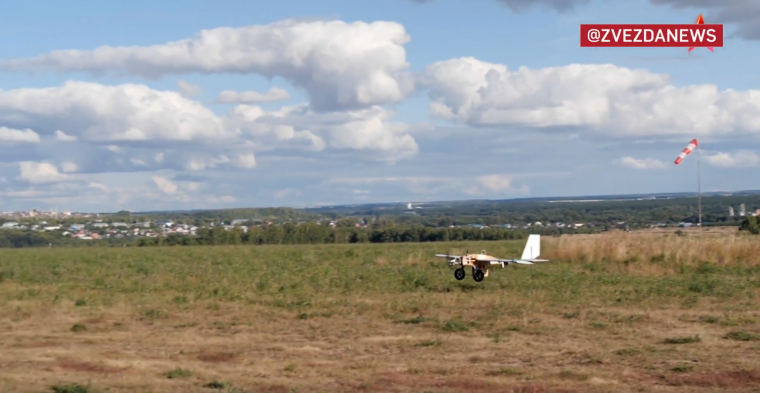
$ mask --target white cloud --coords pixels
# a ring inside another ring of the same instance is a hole
[[[464,193],[471,195],[478,196],[517,195],[529,195],[531,189],[526,185],[524,185],[519,188],[513,188],[513,176],[506,174],[494,174],[478,177],[475,182],[468,185],[463,185]]]
[[[87,185],[91,188],[98,189],[105,192],[110,192],[110,189],[106,186],[102,184],[94,182],[92,182]]]
[[[340,125],[318,127],[329,134],[331,147],[338,148],[364,150],[373,150],[381,152],[383,160],[392,162],[403,159],[408,159],[416,155],[419,151],[419,147],[413,138],[408,132],[409,128],[406,124],[387,122],[394,114],[380,107],[375,107],[367,110],[344,114]]]
[[[56,130],[55,133],[56,140],[64,142],[69,142],[76,141],[79,139],[75,136],[69,135],[60,130]]]
[[[73,162],[68,161],[63,163],[61,167],[64,173],[70,173],[75,172],[79,169],[78,168],[77,164]]]
[[[77,164],[80,171],[89,173],[119,170],[153,171],[165,168],[196,171],[209,169],[238,168],[250,169],[257,165],[256,152],[280,149],[301,149],[310,152],[330,151],[341,154],[347,151],[364,151],[358,158],[393,162],[414,157],[419,149],[405,124],[391,121],[394,113],[379,107],[333,113],[314,112],[306,103],[276,111],[266,111],[256,106],[238,105],[224,116],[219,116],[199,103],[185,98],[175,92],[154,90],[146,86],[127,84],[108,86],[86,82],[68,82],[58,87],[0,91],[0,124],[6,122],[18,128],[31,127],[55,136],[58,141],[76,142],[68,150],[78,152]],[[0,130],[0,137],[31,140],[40,137],[30,129],[20,131],[6,127]],[[102,155],[104,149],[116,154]],[[71,159],[60,156],[56,161]]]
[[[39,88],[29,88],[0,91],[0,122],[13,123],[22,123],[26,126],[62,131],[56,134],[57,138],[66,140],[66,134],[78,136],[80,140],[104,142],[141,142],[153,140],[170,141],[185,141],[202,140],[210,142],[229,138],[235,136],[226,132],[220,119],[210,110],[199,103],[184,98],[176,92],[153,90],[144,85],[126,84],[114,86],[106,86],[95,83],[71,81],[59,87]]]
[[[178,83],[182,97],[189,99],[196,96],[202,92],[200,86],[195,85],[188,82],[184,80],[180,80]]]
[[[714,166],[726,168],[756,167],[760,166],[760,157],[757,153],[750,151],[740,151],[734,154],[724,153],[721,152],[713,155],[709,155],[705,157],[706,161],[710,164]]]
[[[34,143],[40,143],[40,137],[37,133],[30,129],[22,129],[24,130],[13,129],[6,127],[0,127],[0,143],[6,142],[13,143],[17,142]]]
[[[189,159],[185,164],[185,169],[192,171],[200,171],[209,168],[216,168],[223,164],[226,164],[230,162],[230,159],[225,155],[220,155],[217,157],[203,157],[195,155],[195,156]]]
[[[53,183],[62,181],[67,179],[67,175],[60,173],[57,167],[52,164],[45,162],[38,162],[27,161],[18,163],[20,170],[20,174],[19,178],[33,184]]]
[[[243,168],[248,168],[248,169],[256,167],[257,163],[255,156],[252,152],[248,154],[242,154],[238,155],[236,164],[240,167]]]
[[[368,158],[389,162],[411,158],[419,152],[419,147],[409,132],[409,125],[391,122],[394,113],[380,107],[374,107],[360,110],[331,113],[317,113],[312,111],[305,105],[287,108],[274,112],[268,112],[256,106],[239,105],[232,109],[228,118],[228,126],[250,136],[256,143],[257,149],[266,150],[279,146],[300,147],[312,151],[321,151],[327,148],[365,151],[372,154]]]
[[[760,133],[760,90],[738,91],[731,90],[719,91],[715,85],[695,85],[681,88],[669,85],[669,76],[642,70],[633,70],[613,65],[583,65],[577,64],[533,70],[525,67],[512,71],[505,65],[489,63],[472,58],[461,58],[435,63],[428,67],[425,74],[425,82],[430,88],[431,114],[436,117],[478,126],[499,125],[512,125],[537,128],[558,127],[581,129],[605,137],[647,137],[725,135],[736,133]]]
[[[152,180],[156,187],[162,192],[171,195],[178,193],[178,186],[169,180],[163,177],[159,176],[152,176]]]
[[[209,203],[231,203],[237,201],[238,199],[232,196],[226,195],[225,196],[215,197],[217,196],[213,196],[206,198],[208,199]]]
[[[229,103],[252,104],[268,102],[276,102],[290,100],[290,95],[286,90],[278,88],[272,88],[265,94],[253,91],[237,92],[229,90],[221,92],[216,102],[223,103]]]
[[[498,192],[511,189],[513,177],[510,175],[496,174],[498,175],[489,175],[483,176],[478,178],[478,183],[484,188],[490,191]]]
[[[662,169],[666,168],[666,164],[659,160],[650,158],[641,159],[637,159],[630,157],[623,157],[613,161],[614,164],[625,168],[636,169]]]
[[[379,22],[307,21],[285,20],[276,23],[235,28],[227,27],[203,30],[193,38],[145,47],[136,46],[122,47],[103,46],[93,50],[60,50],[31,58],[0,61],[0,69],[20,71],[52,71],[101,73],[113,71],[153,78],[166,74],[197,73],[256,73],[270,78],[279,76],[308,91],[313,109],[320,111],[359,108],[402,101],[413,89],[413,79],[406,71],[408,67],[404,45],[411,40],[403,25],[393,22]]]

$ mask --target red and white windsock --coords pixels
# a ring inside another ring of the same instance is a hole
[[[695,138],[688,144],[686,148],[684,148],[675,161],[676,165],[680,164],[684,159],[687,156],[699,145],[698,140]]]

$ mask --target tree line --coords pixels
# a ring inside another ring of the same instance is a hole
[[[525,239],[530,232],[547,236],[580,233],[594,233],[612,228],[608,225],[597,228],[579,228],[533,227],[529,229],[513,229],[498,227],[479,228],[461,227],[451,227],[439,228],[420,225],[398,225],[391,222],[387,222],[380,226],[364,228],[359,228],[342,224],[334,228],[314,223],[276,225],[253,227],[246,231],[239,227],[229,230],[219,226],[199,228],[197,235],[172,234],[149,238],[143,237],[104,238],[95,240],[83,240],[49,232],[10,230],[0,230],[0,248],[51,247],[106,247],[212,245],[249,244],[254,245],[283,244],[377,243],[430,242],[453,241],[492,241]],[[742,219],[738,229],[754,234],[760,234],[760,218],[751,216]]]
[[[529,233],[536,233],[548,236],[566,233],[590,233],[594,231],[584,228],[574,229],[552,228],[514,229],[491,227],[482,229],[465,227],[447,228],[433,228],[421,226],[394,226],[382,228],[331,227],[314,223],[308,223],[299,225],[289,224],[254,227],[246,231],[239,227],[227,230],[222,227],[200,228],[196,235],[172,234],[155,237],[140,237],[108,238],[85,240],[43,232],[12,230],[0,230],[0,248],[51,247],[125,247],[211,245],[231,245],[238,244],[265,245],[359,243],[395,243],[418,242],[467,241],[492,241],[526,239]]]
[[[569,230],[558,228],[536,228],[532,230],[497,228],[432,228],[421,226],[377,228],[348,228],[344,227],[332,228],[317,224],[309,223],[300,225],[287,224],[279,226],[255,227],[245,231],[240,228],[226,230],[220,227],[199,229],[198,233],[193,236],[171,234],[165,237],[151,238],[141,238],[137,240],[137,246],[203,245],[218,245],[249,244],[256,245],[279,244],[382,243],[465,241],[492,241],[526,239],[529,233],[536,233],[544,235],[558,235],[564,233],[590,233],[588,229]]]

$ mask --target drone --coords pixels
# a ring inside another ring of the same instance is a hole
[[[467,252],[463,255],[436,254],[435,256],[449,259],[449,266],[459,266],[454,273],[456,280],[463,280],[465,277],[465,266],[471,266],[473,279],[477,282],[481,282],[486,277],[488,277],[491,266],[500,264],[502,268],[509,264],[513,264],[532,265],[536,262],[548,262],[548,260],[542,259],[536,259],[540,254],[540,235],[536,234],[530,234],[523,252],[521,258],[517,259],[500,259],[486,254],[486,250],[482,250],[477,254],[471,254]]]

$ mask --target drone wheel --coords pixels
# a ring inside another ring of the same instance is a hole
[[[465,278],[465,272],[463,268],[457,268],[454,273],[457,280],[461,280]]]
[[[479,270],[475,270],[474,275],[473,273],[473,278],[476,282],[480,282],[484,279],[484,275],[483,271]]]

